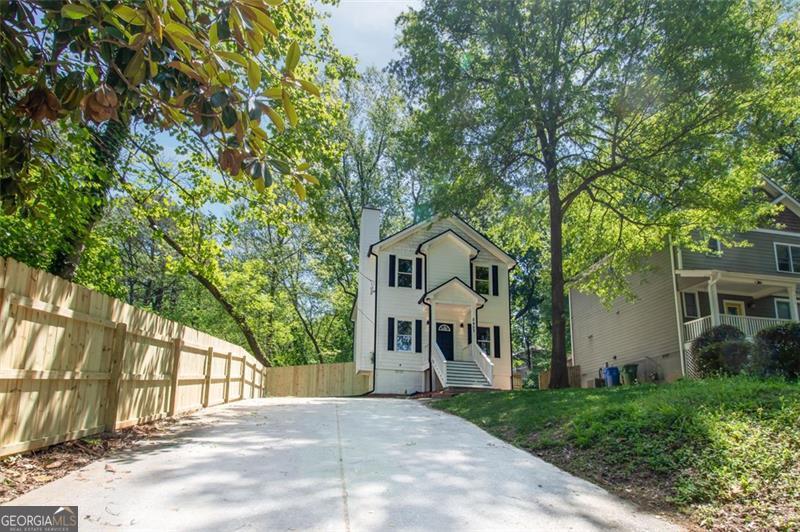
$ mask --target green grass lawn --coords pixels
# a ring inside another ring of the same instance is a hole
[[[574,389],[551,391],[522,391],[464,394],[435,402],[432,406],[465,418],[501,438],[530,451],[563,468],[651,508],[679,512],[703,527],[793,530],[800,528],[800,384],[733,377],[698,381],[687,381],[666,385],[647,385],[609,389]]]

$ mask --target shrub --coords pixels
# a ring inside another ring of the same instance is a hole
[[[752,343],[744,339],[730,340],[709,344],[701,348],[697,353],[698,360],[702,374],[706,376],[714,374],[719,374],[738,375],[747,367],[752,357],[755,350]]]
[[[759,331],[757,335],[757,356],[765,367],[765,373],[777,373],[791,379],[796,379],[800,377],[800,323],[788,323]]]
[[[729,342],[739,343],[743,342],[745,337],[744,333],[735,327],[728,325],[722,325],[712,328],[698,336],[692,343],[692,352],[697,362],[698,368],[701,374],[705,376],[719,373],[724,371],[725,367],[723,361],[723,347],[719,344],[726,344]],[[726,347],[728,351],[737,349],[733,347]]]

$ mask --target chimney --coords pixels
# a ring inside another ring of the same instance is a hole
[[[361,215],[359,240],[358,281],[358,292],[355,325],[354,352],[354,359],[357,371],[372,371],[372,361],[374,346],[375,294],[376,287],[375,270],[376,258],[369,256],[370,246],[380,240],[381,211],[370,207],[363,207]]]

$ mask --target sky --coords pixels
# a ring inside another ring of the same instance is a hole
[[[421,2],[417,0],[341,0],[338,6],[324,6],[324,10],[332,15],[327,22],[330,27],[334,43],[341,52],[347,55],[357,57],[361,72],[370,65],[380,69],[399,56],[394,49],[396,35],[395,28],[395,19],[404,11],[411,7],[419,7]]]

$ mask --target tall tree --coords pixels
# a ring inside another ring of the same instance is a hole
[[[757,184],[756,161],[763,155],[737,143],[734,134],[763,85],[765,44],[777,24],[779,2],[734,0],[674,2],[666,0],[647,2],[624,0],[521,0],[516,2],[427,0],[420,9],[400,17],[402,58],[392,66],[420,107],[423,145],[457,171],[476,177],[482,188],[513,189],[519,226],[546,233],[551,291],[552,370],[551,387],[567,387],[565,286],[584,271],[617,279],[641,257],[663,245],[667,234],[686,241],[698,227],[719,232],[752,224],[764,211],[749,201],[747,191]],[[543,203],[549,216],[545,227],[525,216]],[[457,185],[464,181],[445,168],[442,175]]]
[[[274,135],[298,124],[297,100],[300,93],[319,96],[320,90],[298,65],[302,47],[324,65],[327,61],[329,38],[318,45],[315,23],[317,11],[301,0],[275,1],[236,0],[215,2],[177,0],[130,2],[76,0],[64,2],[10,0],[2,3],[0,62],[3,68],[0,123],[2,129],[0,190],[4,204],[18,202],[35,172],[36,151],[52,153],[54,144],[43,145],[51,131],[42,122],[72,122],[89,131],[90,160],[95,164],[86,174],[84,223],[66,235],[50,264],[50,271],[70,280],[75,274],[88,237],[102,215],[110,189],[115,185],[116,163],[136,121],[154,124],[164,130],[188,129],[207,139],[221,170],[239,178],[246,173],[258,189],[303,163],[296,154],[279,148]],[[306,182],[317,182],[307,172],[296,172],[293,186],[301,196]]]

